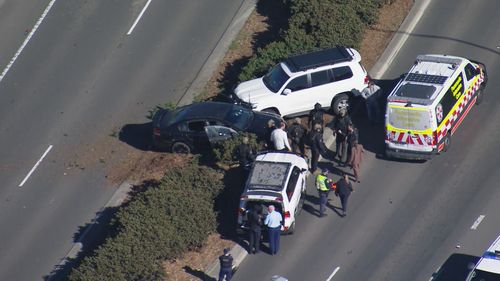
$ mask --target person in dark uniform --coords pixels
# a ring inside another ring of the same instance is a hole
[[[323,152],[324,147],[323,136],[322,126],[320,124],[316,124],[313,129],[309,134],[310,141],[311,157],[311,172],[313,173],[316,171],[319,158],[319,157]]]
[[[274,148],[274,144],[272,140],[271,141],[271,136],[272,132],[276,129],[276,125],[274,120],[273,119],[269,119],[267,123],[266,133],[265,137],[265,141],[264,146],[265,146],[265,150],[273,150]]]
[[[333,127],[333,133],[335,137],[336,144],[336,148],[335,157],[337,157],[341,163],[345,163],[347,160],[347,144],[346,140],[348,123],[352,123],[351,119],[348,115],[346,110],[341,110],[339,114],[335,119]]]
[[[310,111],[309,116],[309,120],[308,122],[311,129],[313,129],[316,124],[320,124],[323,128],[324,122],[324,118],[323,116],[325,111],[323,109],[320,103],[316,103],[314,106],[314,109]]]
[[[336,186],[335,192],[336,196],[340,197],[342,208],[343,214],[342,212],[342,217],[345,217],[347,214],[347,209],[348,199],[352,191],[353,192],[354,191],[348,175],[344,173],[342,176],[342,178],[337,181]]]
[[[242,138],[242,142],[237,148],[237,154],[240,166],[241,173],[243,182],[244,181],[246,181],[253,162],[255,159],[255,153],[249,145],[249,138],[245,136]]]
[[[225,281],[230,281],[232,277],[232,273],[233,257],[229,254],[230,249],[226,247],[223,251],[223,255],[219,256],[220,266],[219,277],[218,281],[223,281],[225,277]]]
[[[301,123],[301,119],[297,117],[298,118],[295,118],[293,123],[288,129],[288,135],[291,141],[291,145],[293,153],[299,153],[303,155],[305,154],[305,146],[304,139],[306,135],[307,131],[307,130]]]
[[[262,205],[255,205],[251,212],[248,215],[249,237],[249,254],[256,254],[260,252],[260,243],[262,227]]]

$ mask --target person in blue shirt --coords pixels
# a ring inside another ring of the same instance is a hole
[[[275,210],[275,206],[270,204],[268,208],[269,212],[269,213],[266,217],[264,223],[268,228],[269,234],[269,243],[271,255],[276,255],[279,249],[279,245],[281,229],[281,224],[283,220],[282,215],[278,212]]]

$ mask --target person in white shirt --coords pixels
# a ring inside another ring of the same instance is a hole
[[[268,227],[269,235],[269,244],[271,256],[277,254],[279,247],[281,228],[281,224],[283,220],[281,213],[277,212],[274,205],[269,205],[268,210],[269,212],[264,221],[264,224]]]
[[[372,81],[369,81],[368,86],[364,89],[362,90],[361,95],[365,100],[366,104],[366,109],[368,117],[371,122],[377,122],[381,121],[380,112],[378,101],[379,91],[382,89]]]
[[[291,148],[289,143],[287,134],[285,130],[285,126],[286,126],[285,122],[280,122],[280,127],[273,130],[270,137],[275,149],[281,151],[291,151]]]

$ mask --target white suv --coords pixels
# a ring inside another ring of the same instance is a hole
[[[235,99],[240,102],[249,104],[256,110],[273,112],[285,116],[294,116],[306,113],[314,108],[314,104],[319,103],[325,108],[332,107],[334,113],[338,114],[339,110],[349,107],[349,96],[354,93],[358,93],[366,87],[369,80],[367,73],[361,63],[361,56],[356,50],[340,46],[291,57],[271,68],[269,72],[263,77],[240,83],[234,90]]]
[[[470,273],[469,274],[466,280],[469,281],[496,281],[500,280],[500,235],[486,251]]]
[[[245,188],[240,198],[238,221],[238,233],[247,228],[247,214],[257,205],[261,205],[264,216],[267,215],[267,206],[274,205],[277,211],[281,212],[283,218],[282,229],[284,233],[293,233],[295,227],[296,217],[301,210],[305,197],[307,178],[309,174],[307,161],[304,157],[290,152],[278,151],[264,153],[257,156],[247,180]]]

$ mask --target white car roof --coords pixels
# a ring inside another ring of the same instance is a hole
[[[256,157],[256,161],[278,162],[279,163],[290,163],[301,168],[303,168],[307,169],[308,165],[306,159],[301,156],[294,153],[281,151],[277,151],[275,152],[269,152],[261,154],[260,154]]]

